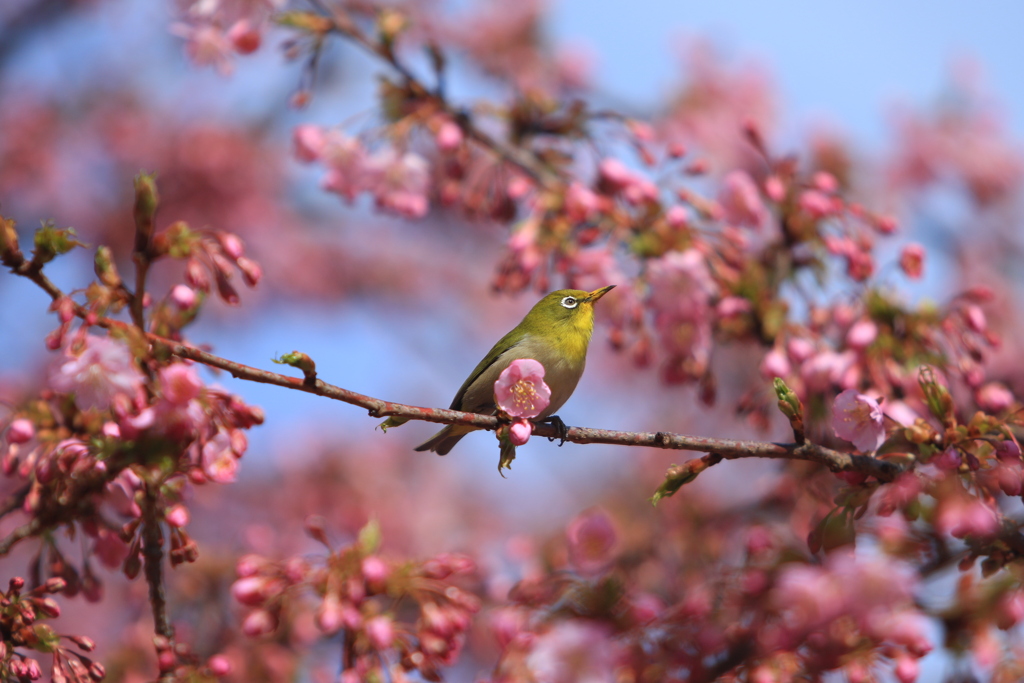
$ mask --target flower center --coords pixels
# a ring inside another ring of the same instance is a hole
[[[525,380],[520,380],[511,387],[511,392],[514,404],[518,407],[524,409],[532,410],[534,406],[534,402],[538,395],[533,383]]]

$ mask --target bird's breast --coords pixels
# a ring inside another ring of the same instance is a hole
[[[568,399],[575,389],[584,371],[586,358],[586,345],[583,346],[582,351],[557,343],[552,343],[546,340],[528,337],[516,347],[516,356],[522,358],[532,358],[540,362],[545,368],[544,380],[551,390],[551,399],[549,405],[538,417],[544,418],[554,414]]]

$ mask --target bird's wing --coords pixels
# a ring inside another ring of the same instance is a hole
[[[521,332],[513,330],[500,339],[485,356],[470,374],[458,391],[451,404],[450,409],[471,412],[475,412],[474,408],[480,408],[480,406],[462,406],[467,390],[486,370],[496,363],[511,350],[522,342],[524,337]]]

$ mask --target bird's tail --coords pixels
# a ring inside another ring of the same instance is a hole
[[[475,428],[461,425],[448,425],[442,429],[427,441],[414,449],[416,451],[432,451],[442,456],[448,454],[455,445],[468,433],[475,430]]]

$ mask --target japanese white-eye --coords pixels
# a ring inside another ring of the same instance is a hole
[[[550,403],[535,419],[550,418],[572,395],[584,371],[587,351],[594,327],[594,303],[612,289],[613,284],[591,292],[569,289],[552,292],[539,301],[516,327],[499,340],[474,369],[455,395],[449,409],[481,414],[494,414],[497,410],[494,397],[494,384],[500,374],[513,360],[529,358],[539,361],[545,368],[544,380],[551,389]],[[462,437],[477,428],[459,425],[448,425],[414,450],[431,451],[446,455]]]

